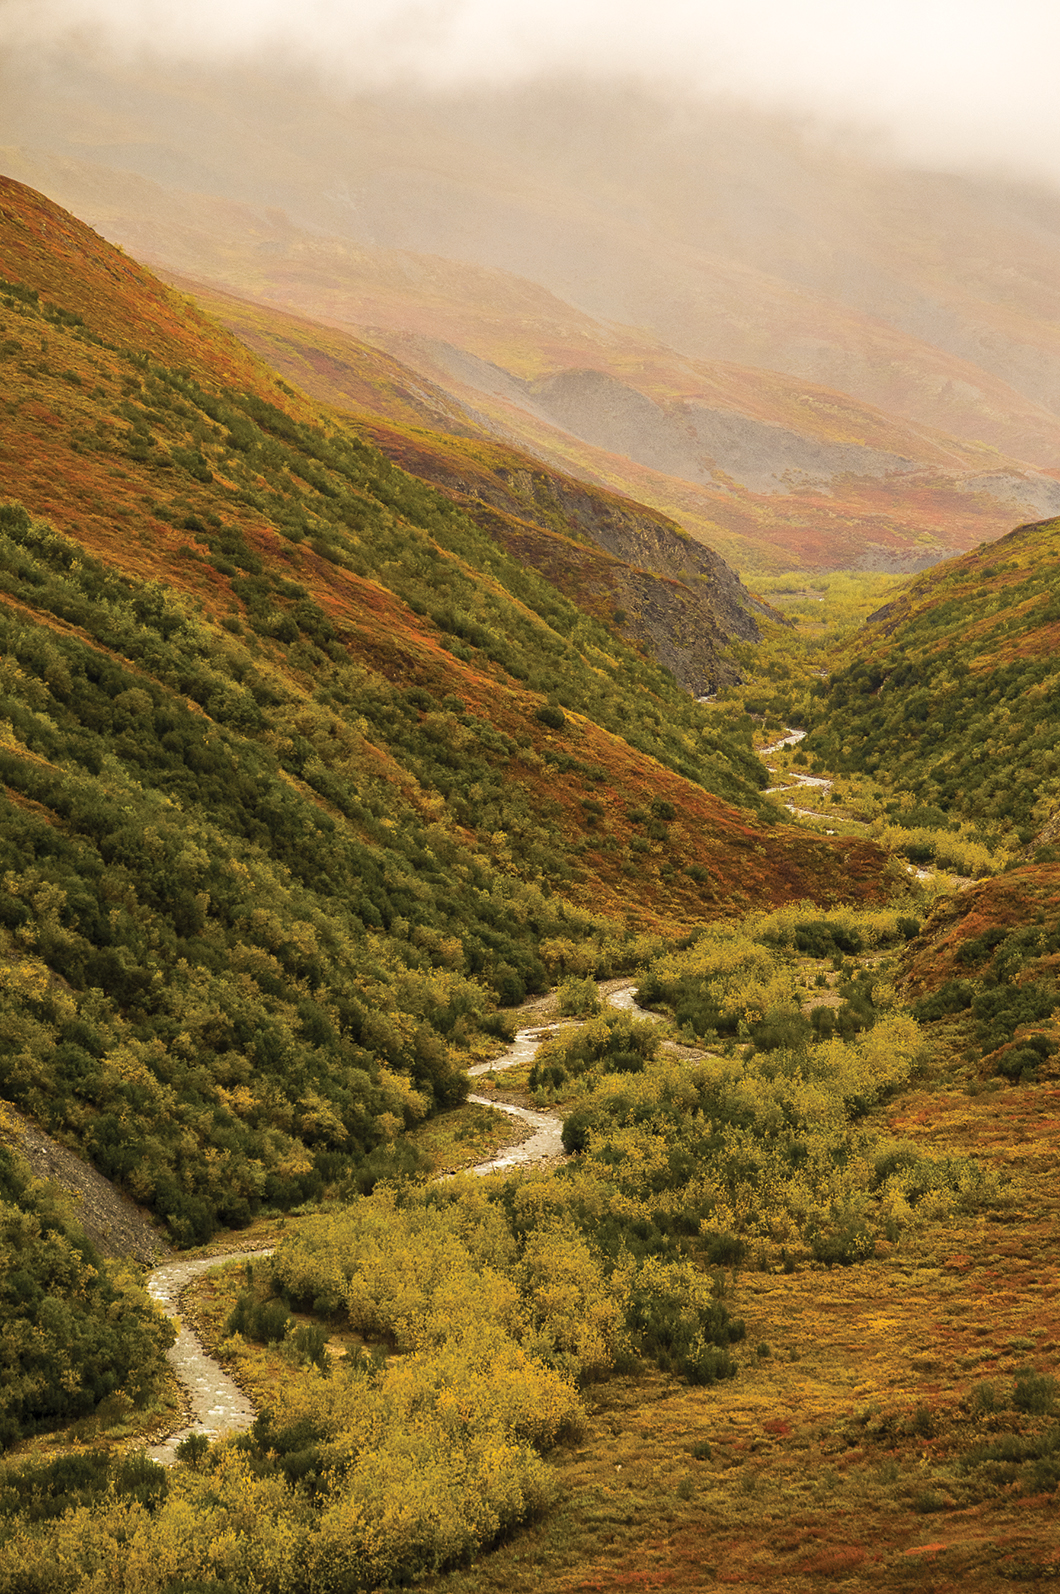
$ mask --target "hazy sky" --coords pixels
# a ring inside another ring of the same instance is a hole
[[[81,44],[215,62],[261,55],[302,60],[354,85],[417,81],[442,87],[514,80],[557,71],[601,77],[632,73],[679,80],[683,85],[885,131],[908,153],[928,159],[990,161],[1060,177],[1060,0],[263,0],[0,0],[0,42],[41,43],[75,36]]]

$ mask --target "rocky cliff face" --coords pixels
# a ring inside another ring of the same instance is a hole
[[[538,570],[567,595],[660,661],[690,693],[700,697],[739,677],[725,651],[727,642],[759,640],[758,619],[775,613],[752,594],[725,561],[662,514],[548,469],[528,456],[493,445],[476,447],[463,439],[438,437],[380,424],[364,427],[373,442],[392,458],[451,497],[516,558]]]

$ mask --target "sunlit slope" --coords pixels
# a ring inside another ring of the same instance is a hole
[[[0,944],[3,1093],[73,1141],[188,1241],[353,1176],[367,1182],[400,1165],[401,1128],[463,1092],[460,1065],[493,1023],[493,1006],[543,986],[571,960],[604,970],[622,962],[630,929],[679,928],[751,903],[878,894],[883,860],[874,847],[820,840],[756,818],[764,775],[739,727],[718,727],[674,681],[513,559],[446,497],[389,462],[339,417],[284,388],[240,346],[63,212],[11,182],[0,197],[0,351],[4,375],[0,588],[3,665]],[[138,330],[133,347],[119,342],[123,320]]]
[[[831,770],[864,772],[910,791],[949,814],[1016,831],[1024,844],[1048,821],[1060,798],[1060,720],[1056,690],[1060,682],[1060,520],[1020,527],[1002,539],[919,577],[897,600],[878,613],[851,646],[849,661],[820,686],[806,748]]]
[[[71,241],[83,234],[87,250],[106,250],[93,234],[16,184],[4,185],[5,233],[12,241],[0,261],[9,282],[20,272],[32,296],[37,253],[55,310],[9,294],[5,364],[8,400],[4,469],[9,492],[130,578],[163,578],[215,620],[266,610],[280,628],[289,603],[277,581],[298,577],[330,618],[353,628],[363,659],[382,673],[389,656],[398,681],[425,669],[439,686],[458,685],[480,706],[492,695],[497,715],[527,712],[550,692],[586,718],[589,742],[612,735],[601,722],[611,718],[630,738],[645,713],[649,724],[642,756],[697,768],[699,753],[680,739],[704,721],[693,703],[606,631],[587,632],[584,656],[566,634],[584,623],[551,589],[535,583],[430,489],[394,467],[323,412],[277,386],[276,379],[219,330],[194,345],[200,371],[235,372],[243,389],[224,394],[232,410],[213,420],[208,411],[220,402],[179,371],[156,375],[137,348],[125,354],[92,341],[96,331],[133,312],[126,301],[142,280],[163,327],[153,347],[188,354],[197,322],[182,323],[182,305],[130,262],[113,255],[127,281],[115,303],[95,283],[82,295],[74,243],[56,263],[40,226],[63,227]],[[707,781],[733,797],[756,801],[757,767],[734,742]],[[219,547],[229,536],[245,541],[244,570]],[[563,618],[558,628],[530,607],[529,598]],[[524,635],[535,657],[521,662],[511,651]],[[444,539],[435,554],[423,553],[435,530]],[[547,744],[554,731],[537,721],[536,738]],[[526,673],[511,675],[500,656]],[[613,712],[604,702],[618,690]]]
[[[304,232],[280,214],[186,193],[79,163],[34,163],[14,153],[14,169],[31,174],[114,238],[186,282],[242,338],[317,396],[340,403],[343,386],[359,408],[374,376],[387,414],[395,401],[388,376],[367,372],[363,357],[336,362],[335,338],[324,332],[314,342],[297,323],[270,327],[266,315],[223,296],[211,301],[204,283],[341,328],[386,347],[430,384],[411,407],[433,409],[446,392],[449,410],[569,471],[652,504],[748,570],[863,563],[903,568],[999,534],[1017,520],[1055,510],[1060,486],[1026,462],[1060,459],[1060,428],[1051,420],[1019,418],[1027,402],[1000,387],[990,400],[991,415],[1013,421],[1009,441],[976,420],[954,434],[902,417],[901,405],[869,403],[807,377],[679,353],[651,333],[591,315],[532,281],[492,267]],[[925,379],[936,392],[971,393],[976,377],[947,357]],[[905,369],[907,353],[880,349],[879,360],[892,373]],[[766,304],[749,278],[744,285],[756,320]],[[1040,422],[1047,428],[1033,448],[1026,442]]]

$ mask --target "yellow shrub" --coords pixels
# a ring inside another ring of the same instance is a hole
[[[520,1272],[536,1346],[551,1360],[557,1355],[576,1374],[599,1376],[612,1367],[622,1328],[622,1313],[599,1266],[583,1236],[571,1230],[547,1229],[534,1231],[528,1236]]]

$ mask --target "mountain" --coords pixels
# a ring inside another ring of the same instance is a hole
[[[732,640],[758,641],[757,617],[776,614],[749,593],[724,560],[666,516],[554,469],[543,469],[541,459],[499,444],[479,415],[380,350],[320,325],[184,282],[198,302],[273,366],[314,396],[357,413],[361,430],[390,458],[443,491],[522,562],[534,566],[577,603],[651,653],[694,695],[702,696],[737,677],[724,645]]]
[[[684,541],[659,517],[518,460],[454,412],[444,433],[425,423],[446,402],[384,357],[333,343],[326,379],[389,394],[389,410],[359,415],[299,392],[211,319],[40,195],[8,182],[0,190],[1,472],[12,495],[0,503],[0,1140],[19,1134],[8,1099],[115,1180],[185,1246],[269,1212],[245,1240],[274,1252],[206,1276],[188,1314],[259,1406],[252,1430],[229,1441],[195,1433],[166,1472],[131,1448],[179,1418],[162,1359],[172,1332],[130,1270],[102,1261],[68,1211],[0,1144],[0,1445],[18,1445],[3,1470],[4,1591],[266,1587],[289,1594],[430,1580],[439,1587],[702,1586],[704,1578],[896,1587],[954,1569],[969,1590],[1049,1576],[1055,1549],[1055,1145],[1056,859],[1043,854],[956,899],[962,933],[880,901],[896,880],[871,844],[789,831],[764,799],[744,717],[699,705],[653,662],[506,549],[565,547],[556,582],[602,550],[587,535],[639,537],[680,562]],[[514,1027],[499,1005],[573,974],[567,994],[634,967],[683,1028],[679,1047],[633,1013],[608,1012],[555,1036],[536,1058],[538,1088],[566,1114],[570,1161],[509,1178],[431,1181],[404,1131],[465,1092],[465,1066]],[[1053,522],[916,583],[860,642],[867,669],[910,635],[932,691],[938,650],[1037,665],[1048,655]],[[891,743],[876,777],[900,779],[906,751],[928,771],[923,741]],[[912,983],[925,959],[914,1023],[894,988],[898,950]],[[882,699],[850,690],[856,737]],[[1022,708],[1017,688],[996,717],[998,736]],[[267,317],[260,336],[296,335]]]
[[[606,970],[628,961],[636,932],[672,932],[759,901],[870,896],[883,890],[882,855],[871,844],[823,841],[775,823],[745,725],[710,716],[670,676],[569,600],[425,480],[389,462],[350,417],[299,394],[202,313],[41,195],[8,180],[0,185],[0,353],[4,374],[0,587],[3,652],[1,965],[4,973],[3,1094],[155,1211],[184,1243],[356,1176],[367,1186],[410,1156],[399,1130],[467,1091],[462,1065],[500,1025],[495,1004],[516,1002],[569,967]],[[461,439],[411,432],[412,463],[450,457]],[[575,547],[579,502],[566,522],[556,486],[557,539]]]
[[[817,687],[806,749],[825,767],[843,772],[861,771],[909,791],[920,801],[955,817],[1016,831],[1022,843],[1030,843],[1060,805],[1057,695],[1060,640],[1060,520],[1020,527],[1001,539],[921,575],[890,604],[878,612],[851,645],[849,658]]]
[[[1060,483],[988,449],[914,427],[835,392],[772,372],[682,358],[631,329],[601,325],[496,272],[474,274],[445,262],[313,242],[311,254],[291,245],[290,228],[265,273],[258,258],[236,259],[237,210],[226,206],[224,262],[169,240],[159,269],[243,339],[297,381],[331,383],[335,373],[313,376],[333,358],[334,328],[346,326],[411,367],[471,427],[531,450],[540,460],[653,505],[745,570],[824,565],[917,568],[948,551],[1008,530],[1014,514],[1047,511],[1060,505]],[[240,285],[257,299],[254,305],[169,268],[164,261],[187,260],[191,270]],[[280,303],[299,307],[298,331],[268,335],[262,330]],[[112,219],[109,228],[138,238],[139,230]],[[319,352],[307,362],[306,347],[316,338]],[[365,402],[360,377],[350,395]],[[426,306],[417,285],[430,280]],[[159,259],[156,237],[143,239]]]
[[[898,169],[866,151],[841,150],[781,121],[629,91],[535,85],[504,96],[313,93],[282,74],[213,77],[52,56],[46,70],[12,53],[0,123],[8,169],[57,195],[115,239],[166,271],[365,336],[427,377],[496,436],[568,472],[649,503],[747,570],[860,565],[913,569],[1060,508],[1060,350],[1055,331],[1060,207],[1051,195],[1000,183]]]

